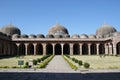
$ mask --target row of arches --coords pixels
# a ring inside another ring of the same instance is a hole
[[[73,55],[80,55],[80,52],[82,52],[82,55],[88,55],[89,51],[89,49],[88,44],[83,44],[81,48],[80,49],[80,45],[77,43],[76,43],[71,46],[71,45],[67,43],[63,45],[59,43],[58,43],[53,46],[53,44],[49,43],[47,45],[46,43],[45,49],[46,47],[45,51],[46,49],[46,54],[53,54],[54,53],[56,55],[61,55],[62,53],[65,54],[69,54],[73,53]],[[20,44],[19,47],[19,54],[22,55],[26,55],[26,49],[27,51],[27,55],[31,55],[35,54],[36,55],[40,55],[44,54],[43,44],[42,46],[42,44],[38,44],[34,46],[35,45],[31,43],[27,46],[27,50],[25,44]],[[91,44],[90,47],[90,54],[92,55],[96,55],[97,53],[97,45],[95,44]],[[99,47],[99,54],[104,54],[105,53],[105,49],[104,44],[100,44]],[[36,50],[36,54],[35,52]],[[70,52],[71,51],[73,52]]]

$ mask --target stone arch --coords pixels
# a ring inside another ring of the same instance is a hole
[[[42,55],[43,53],[43,47],[40,43],[36,45],[36,54],[38,55]]]
[[[64,44],[63,49],[63,54],[68,54],[69,56],[70,52],[70,48],[69,44],[65,43],[67,44]]]
[[[116,47],[117,51],[117,55],[120,55],[120,42],[117,43],[117,49]]]
[[[2,43],[0,43],[0,55],[3,55],[4,53],[4,44]]]
[[[34,53],[34,47],[32,43],[31,42],[28,46],[28,55],[33,55]]]
[[[93,55],[97,54],[96,44],[92,43],[94,44],[91,44],[91,48],[90,46],[91,51],[91,55]]]
[[[53,48],[52,44],[48,43],[46,46],[46,53],[49,54],[53,54]]]
[[[78,43],[77,43],[73,45],[73,54],[75,55],[79,55],[80,51],[80,47]]]
[[[82,54],[84,55],[88,55],[88,45],[86,43],[82,45]]]
[[[58,42],[55,46],[55,55],[61,55],[61,46]]]
[[[18,55],[16,54],[17,52],[17,46],[18,45],[14,44],[12,46],[12,53],[11,51],[12,55]]]
[[[22,42],[19,46],[19,55],[25,55],[25,46]]]
[[[105,53],[105,49],[104,44],[100,44],[99,47],[99,54],[104,54]]]

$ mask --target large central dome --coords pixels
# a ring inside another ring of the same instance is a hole
[[[67,29],[63,26],[59,24],[55,24],[57,25],[52,26],[49,30],[48,34],[56,35],[60,35],[69,34]]]
[[[97,29],[96,34],[99,35],[107,35],[111,33],[117,32],[117,31],[113,26],[106,24],[103,25]]]

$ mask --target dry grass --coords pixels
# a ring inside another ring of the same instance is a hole
[[[30,60],[31,59],[35,59],[43,57],[41,56],[22,56],[20,57],[16,57],[6,58],[0,59],[0,66],[7,66],[11,67],[14,66],[18,66],[18,60],[24,60],[24,63]]]
[[[70,57],[75,57],[76,59],[81,60],[84,62],[86,62],[90,63],[90,68],[97,69],[114,69],[119,68],[120,70],[120,55],[119,57],[113,56],[106,56],[101,58],[100,56],[72,56]]]

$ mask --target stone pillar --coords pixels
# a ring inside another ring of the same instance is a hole
[[[70,43],[70,55],[73,55],[73,43]]]
[[[63,44],[64,46],[63,42],[61,45],[61,49],[62,55],[64,54],[63,51]]]
[[[25,53],[26,57],[28,53],[28,45],[30,44],[26,43],[25,44]]]
[[[80,46],[80,55],[82,55],[82,45],[84,44],[79,44]]]
[[[101,44],[97,43],[96,46],[97,44],[97,55],[99,55],[99,45]]]
[[[42,43],[43,47],[43,55],[46,55],[46,43]]]
[[[105,54],[108,54],[108,44],[106,42],[105,47]]]
[[[116,55],[117,53],[117,48],[115,43],[113,46],[113,55]]]
[[[55,44],[54,43],[52,44],[53,48],[53,55],[55,55]]]
[[[88,47],[88,55],[91,55],[91,44],[89,42]]]
[[[20,43],[15,44],[17,45],[17,55],[21,54],[19,53],[19,49]]]
[[[37,43],[33,43],[34,47],[34,55],[36,55],[36,49]]]
[[[107,44],[109,45],[109,54],[112,55],[113,54],[112,51],[113,53],[112,49],[113,51],[112,47],[112,43]]]

